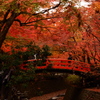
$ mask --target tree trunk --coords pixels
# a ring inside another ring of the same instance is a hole
[[[7,20],[2,26],[0,32],[0,48],[1,48],[4,41],[9,30],[15,19],[18,15],[17,13],[12,12],[11,16],[7,19]]]

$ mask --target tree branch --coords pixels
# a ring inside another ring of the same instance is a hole
[[[59,3],[53,7],[49,8],[45,10],[43,10],[40,12],[32,14],[27,12],[22,12],[19,14],[27,14],[33,16],[39,15],[40,14],[44,14],[44,13],[56,8],[60,6],[61,2],[60,0]]]
[[[20,26],[22,26],[22,24],[20,20],[18,19],[13,20],[19,22]]]
[[[31,21],[27,21],[31,18],[30,17],[35,16],[40,14],[44,14],[44,13],[56,8],[60,6],[61,2],[60,0],[59,3],[56,5],[48,9],[44,10],[43,10],[40,12],[32,14],[27,12],[22,12],[19,14],[26,14],[30,15],[29,18],[23,23],[18,19],[13,20],[19,22],[20,26],[24,26],[28,25],[29,27],[28,23],[29,24],[43,20],[52,19],[50,18],[55,18],[57,17],[45,18],[44,19],[42,18],[37,20]]]
[[[52,19],[50,18],[46,18],[42,19],[44,18],[41,19],[29,22],[28,21],[32,16],[36,16],[40,14],[44,14],[44,13],[56,8],[60,6],[61,2],[60,0],[59,3],[53,7],[49,8],[50,9],[43,10],[40,12],[32,14],[27,12],[22,12],[19,14],[26,14],[30,15],[29,18],[24,22],[26,23],[22,23],[19,19],[16,19],[14,20],[20,23],[20,26],[23,26],[36,22],[43,20]],[[51,17],[54,18],[56,17]]]
[[[42,20],[52,19],[52,18],[61,18],[61,17],[51,17],[51,18],[44,18],[45,19],[41,18],[42,19],[34,20],[35,21],[27,22],[27,23],[23,23],[18,19],[13,20],[19,22],[20,26],[32,26],[31,24],[39,21],[42,21]],[[34,26],[34,25],[33,26]]]
[[[39,11],[39,15],[41,12],[42,14],[51,10],[56,8],[60,6],[61,2],[61,0],[57,5],[48,9],[44,10],[40,12]]]

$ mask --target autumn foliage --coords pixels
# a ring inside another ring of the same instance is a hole
[[[79,2],[77,1],[71,1],[63,0],[59,1],[55,0],[27,0],[1,0],[0,3],[0,10],[1,8],[0,15],[1,15],[0,20],[0,27],[1,25],[0,34],[0,42],[3,50],[7,52],[11,52],[10,51],[15,45],[19,44],[19,45],[27,43],[31,41],[33,41],[38,45],[41,47],[44,45],[50,45],[52,54],[51,58],[53,57],[63,58],[67,59],[69,54],[71,54],[74,60],[78,60],[80,61],[89,63],[94,66],[99,66],[100,60],[100,33],[100,2],[92,2],[88,7],[80,6],[76,7],[76,2]]]

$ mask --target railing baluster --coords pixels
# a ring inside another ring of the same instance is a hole
[[[63,69],[75,71],[86,72],[90,71],[90,65],[87,63],[76,61],[72,60],[60,59],[46,59],[48,60],[44,63],[47,65],[43,66],[37,66],[37,69],[44,69],[48,68],[48,65],[51,64],[52,66],[52,68],[57,69]],[[25,64],[23,64],[19,67],[24,70],[30,70],[28,68],[24,68]],[[37,61],[35,60],[28,60],[29,62],[32,61]],[[39,60],[41,60],[40,58]]]

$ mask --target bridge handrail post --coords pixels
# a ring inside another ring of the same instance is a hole
[[[46,60],[46,66],[47,68],[49,64],[50,64],[48,60]]]

